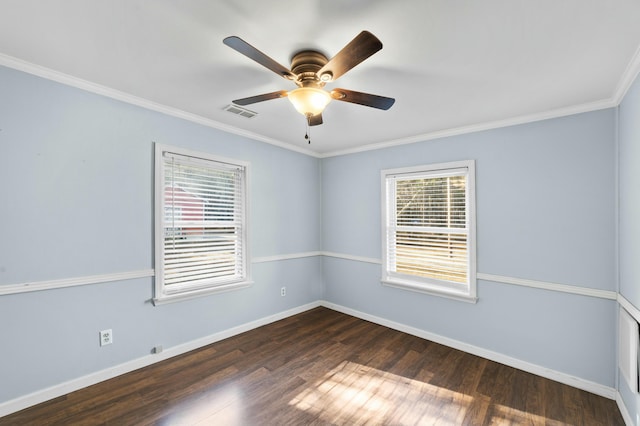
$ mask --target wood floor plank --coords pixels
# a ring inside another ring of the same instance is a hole
[[[460,425],[467,426],[475,426],[487,424],[487,414],[491,402],[491,398],[487,396],[479,394],[475,394],[467,408],[464,419]]]
[[[324,308],[316,308],[78,391],[1,418],[0,426],[45,425],[198,425],[472,425],[625,425],[614,401],[432,342]]]
[[[409,379],[416,379],[421,367],[422,354],[412,349],[407,349],[396,363],[388,367],[386,371],[396,375],[405,377]]]

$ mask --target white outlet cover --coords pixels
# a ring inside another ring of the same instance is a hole
[[[109,330],[104,330],[100,331],[100,346],[103,346],[108,345],[113,343],[113,334],[111,329],[107,329]]]

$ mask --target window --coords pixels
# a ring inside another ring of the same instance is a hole
[[[239,161],[217,158],[209,155],[156,144],[155,165],[155,193],[156,199],[155,210],[155,294],[154,303],[185,299],[199,295],[245,287],[250,285],[247,236],[247,204],[246,200],[248,165]]]
[[[470,301],[476,301],[475,264],[475,161],[458,162],[382,171],[383,225],[383,284]]]

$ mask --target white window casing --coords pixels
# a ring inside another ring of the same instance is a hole
[[[476,302],[475,204],[475,160],[385,170],[381,171],[382,191],[382,282],[386,285],[471,302]]]
[[[251,284],[248,239],[248,183],[249,167],[248,163],[214,156],[204,153],[156,144],[155,149],[155,287],[154,304],[177,301],[208,294],[246,287]]]

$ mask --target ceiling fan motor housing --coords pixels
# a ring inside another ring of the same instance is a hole
[[[291,71],[297,76],[296,80],[296,84],[301,87],[323,87],[326,81],[321,79],[317,72],[328,62],[328,58],[323,54],[317,51],[311,50],[305,50],[294,54],[291,60]]]

